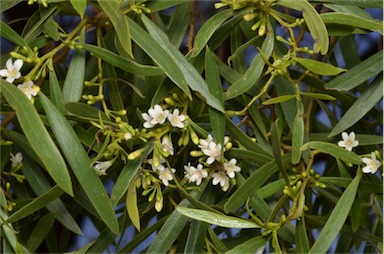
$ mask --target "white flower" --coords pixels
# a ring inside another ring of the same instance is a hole
[[[171,141],[168,136],[164,136],[162,140],[162,148],[165,153],[170,155],[174,155],[174,148]]]
[[[32,96],[36,96],[37,95],[37,91],[33,88],[34,86],[33,82],[31,81],[25,81],[24,83],[17,86],[28,98],[30,101],[32,98]]]
[[[4,69],[0,70],[0,76],[4,77],[8,77],[6,79],[7,82],[11,83],[16,79],[20,78],[21,76],[20,69],[21,69],[23,65],[23,61],[20,59],[16,60],[13,64],[12,61],[12,59],[8,59],[6,63],[6,69]]]
[[[156,199],[155,206],[156,211],[159,212],[162,210],[163,206],[163,197],[159,198],[161,199]]]
[[[173,176],[170,170],[168,169],[170,168],[168,168],[163,169],[165,170],[159,171],[159,179],[162,180],[163,184],[168,187],[169,181],[173,180]],[[177,171],[173,168],[171,168],[172,172],[174,173]]]
[[[148,163],[151,165],[153,171],[155,172],[159,171],[163,171],[165,169],[164,165],[160,164],[165,162],[165,159],[163,158],[162,157],[161,161],[158,162],[160,163],[156,168],[153,163],[153,159],[148,159],[147,162]]]
[[[205,161],[209,164],[212,164],[215,160],[219,160],[221,156],[221,152],[222,148],[221,144],[215,144],[217,143],[213,142],[214,141],[210,142],[208,148],[204,149],[202,149],[203,153],[208,156],[207,161]]]
[[[343,147],[349,151],[352,151],[353,147],[359,146],[357,145],[360,143],[356,140],[355,139],[355,133],[352,131],[349,135],[345,132],[342,132],[341,137],[342,135],[343,140],[338,142],[338,146]]]
[[[151,128],[155,126],[157,124],[163,124],[167,118],[169,111],[167,110],[163,110],[160,105],[155,105],[154,108],[150,108],[148,111],[148,113],[143,113],[142,116],[145,121],[147,121],[142,125],[146,128]]]
[[[124,139],[127,141],[131,139],[132,139],[132,134],[130,132],[126,132],[124,135]]]
[[[204,169],[202,164],[198,164],[196,168],[192,166],[191,167],[189,162],[188,165],[189,166],[184,166],[186,176],[188,179],[189,183],[194,182],[196,182],[196,185],[200,185],[202,181],[202,179],[207,177],[208,175],[207,171]]]
[[[234,158],[232,158],[228,163],[224,163],[224,169],[225,169],[227,174],[230,178],[234,178],[235,176],[235,172],[240,172],[241,170],[241,168],[237,166],[236,167],[237,160]]]
[[[110,161],[106,161],[100,162],[102,161],[96,161],[96,166],[95,164],[94,169],[99,176],[104,175],[106,175],[106,171],[112,164],[112,162]]]
[[[225,191],[229,188],[229,178],[225,173],[220,171],[221,172],[215,172],[212,176],[212,183],[213,185],[217,185],[219,182],[224,192]]]
[[[198,147],[202,149],[202,150],[204,149],[208,149],[210,143],[213,142],[213,138],[211,134],[209,134],[207,138],[208,139],[200,139],[199,143],[200,143]]]
[[[179,115],[179,109],[175,108],[177,109],[174,109],[173,113],[168,115],[168,119],[171,124],[173,127],[177,127],[181,129],[184,128],[184,124],[183,121],[185,121],[186,117],[185,115]]]
[[[19,152],[15,155],[14,155],[11,153],[10,155],[11,167],[14,168],[20,164],[21,164],[21,163],[23,159],[22,153],[20,152]]]
[[[371,152],[371,158],[363,158],[362,161],[367,165],[361,170],[365,173],[369,173],[374,174],[378,169],[381,165],[380,161],[377,160],[374,152]]]

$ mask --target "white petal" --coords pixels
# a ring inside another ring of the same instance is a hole
[[[12,59],[11,58],[7,60],[6,64],[6,68],[9,70],[13,68]]]
[[[349,138],[353,140],[355,140],[355,133],[353,131],[349,134]]]
[[[4,69],[0,70],[0,76],[5,77],[9,76],[8,75],[8,70],[7,69]]]
[[[372,169],[368,166],[364,166],[366,167],[363,167],[362,171],[365,173],[372,173],[371,170]]]
[[[349,135],[345,132],[342,132],[341,137],[342,135],[343,140],[345,141],[349,139]]]
[[[17,59],[14,63],[13,66],[14,64],[14,69],[15,67],[18,71],[22,68],[23,64],[23,61],[21,59]]]

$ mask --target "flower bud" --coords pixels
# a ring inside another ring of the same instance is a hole
[[[243,18],[245,21],[249,21],[257,17],[258,15],[258,13],[251,13],[244,15]]]
[[[190,152],[190,155],[193,157],[200,157],[204,155],[202,151],[201,151],[194,150]]]
[[[190,133],[192,142],[196,145],[200,144],[199,143],[199,139],[197,135],[193,129],[191,127],[190,129]]]
[[[258,31],[258,35],[261,37],[265,34],[266,30],[266,28],[265,23],[262,23]]]
[[[156,200],[155,207],[156,211],[159,212],[162,210],[163,206],[163,198],[159,199],[161,200]]]

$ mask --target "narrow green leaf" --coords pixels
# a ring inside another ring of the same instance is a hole
[[[211,37],[214,33],[220,26],[222,24],[228,19],[232,16],[232,10],[228,9],[228,10],[221,11],[218,13],[209,18],[203,25],[200,29],[195,38],[194,42],[194,46],[192,52],[191,57],[195,57],[201,52],[208,42]]]
[[[382,34],[382,30],[383,24],[381,21],[377,20],[369,19],[365,18],[355,15],[347,13],[331,12],[327,13],[324,13],[320,15],[322,19],[325,24],[338,24],[352,26],[354,27],[366,29],[371,31],[378,32]]]
[[[132,182],[144,159],[144,156],[140,156],[134,160],[128,160],[128,161],[123,168],[120,174],[115,183],[111,196],[112,206],[115,207],[123,196],[127,191]]]
[[[205,54],[205,71],[206,81],[209,88],[210,93],[217,98],[222,106],[224,107],[224,102],[223,97],[222,86],[218,70],[216,64],[216,62],[213,56],[213,51],[212,53],[207,46]],[[224,144],[225,128],[225,117],[223,113],[216,110],[210,107],[209,112],[210,120],[216,143]]]
[[[329,47],[329,43],[328,34],[326,27],[320,16],[314,7],[306,0],[297,0],[293,1],[289,0],[279,0],[276,4],[283,6],[302,12],[303,17],[308,27],[310,33],[314,40],[313,52],[318,53],[320,52],[324,56],[327,52]]]
[[[231,216],[228,216],[209,211],[184,207],[177,207],[176,210],[182,214],[192,219],[205,222],[211,224],[217,225],[222,227],[231,228],[260,228],[257,224],[249,220],[244,219]]]
[[[228,89],[224,94],[224,99],[227,100],[232,99],[244,93],[250,89],[256,82],[260,77],[263,71],[265,63],[259,52],[253,59],[250,66],[241,78],[231,85]],[[267,26],[267,32],[262,47],[262,51],[265,56],[269,58],[271,54],[274,47],[274,32],[271,24],[268,21]]]
[[[269,156],[267,156],[264,154],[248,150],[236,148],[231,148],[231,150],[227,151],[228,155],[238,159],[242,159],[247,161],[256,163],[260,165],[270,162],[273,159]]]
[[[55,41],[59,41],[60,37],[60,34],[58,30],[57,24],[54,20],[53,17],[49,17],[44,23],[44,29],[51,38]]]
[[[109,120],[107,116],[106,116],[104,112],[102,112],[96,108],[87,104],[78,102],[67,102],[69,103],[65,103],[65,109],[69,111],[69,112],[78,116],[81,117],[88,119],[95,119],[99,120],[99,116],[101,116],[102,120],[106,120],[107,121]]]
[[[36,252],[37,249],[44,240],[52,227],[55,220],[55,214],[53,213],[48,213],[40,219],[38,223],[31,233],[26,245],[27,249],[33,253]]]
[[[295,236],[296,243],[295,241],[296,247],[296,253],[308,253],[310,249],[308,238],[304,215],[300,218],[301,219],[296,221],[296,231]]]
[[[296,164],[300,162],[302,150],[299,149],[303,146],[304,138],[304,120],[303,116],[304,112],[304,107],[301,101],[297,101],[297,113],[294,120],[293,124],[292,137],[292,153],[291,162],[292,164]]]
[[[357,0],[310,0],[310,2],[315,2],[330,3],[334,3],[342,5],[349,5],[363,7],[378,8],[382,9],[383,7],[383,2],[380,0]]]
[[[274,86],[276,90],[278,96],[291,95],[296,94],[296,92],[291,83],[286,79],[280,76],[276,76],[274,79]],[[291,101],[282,102],[281,104],[281,108],[283,112],[284,116],[285,119],[292,132],[293,128],[293,123],[296,116],[297,109],[296,108],[296,101],[290,100]]]
[[[362,181],[359,187],[359,191],[363,193],[383,193],[383,185],[380,183],[375,183],[364,181]],[[347,188],[350,183],[351,183],[352,180],[349,175],[348,177],[321,177],[321,181],[325,183],[326,184],[333,184],[340,187]]]
[[[30,158],[34,158],[33,155],[24,154],[23,164],[22,171],[32,189],[37,196],[40,196],[51,189],[52,187],[49,181],[41,170],[37,170],[38,168],[35,162]],[[81,229],[63,203],[60,199],[56,199],[45,207],[52,213],[56,214],[56,219],[64,226],[73,232],[79,235],[83,235]],[[26,148],[26,145],[19,144],[17,145],[22,147],[25,152]]]
[[[64,101],[63,96],[59,82],[56,75],[56,73],[53,69],[53,71],[49,71],[49,82],[50,94],[52,102],[63,114],[64,112],[65,114],[66,110],[64,107]]]
[[[140,231],[140,217],[137,200],[136,186],[135,179],[137,179],[138,178],[134,178],[130,183],[128,189],[126,197],[126,206],[129,217],[131,221],[137,230]]]
[[[301,95],[314,98],[324,100],[336,100],[336,98],[330,95],[326,94],[316,93],[304,92],[300,92]]]
[[[22,244],[19,242],[18,237],[16,234],[17,231],[13,228],[12,224],[7,223],[3,223],[8,217],[4,210],[0,208],[0,219],[2,238],[3,238],[2,245],[2,253],[18,253],[22,254],[26,253],[30,253],[28,249]]]
[[[78,102],[81,98],[83,90],[84,82],[85,71],[86,59],[86,53],[84,49],[77,48],[76,51],[72,57],[63,86],[63,96],[64,102]],[[84,43],[85,39],[85,28],[83,28],[80,37],[79,41]]]
[[[70,0],[70,2],[74,9],[79,13],[80,17],[84,17],[83,16],[86,10],[87,4],[87,0]]]
[[[321,232],[319,236],[316,240],[309,253],[326,253],[329,249],[332,243],[339,233],[345,222],[348,216],[350,210],[355,199],[357,191],[362,175],[362,171],[359,169],[355,178],[344,192],[340,198],[331,214]]]
[[[176,5],[177,5],[181,4],[185,2],[185,0],[168,0],[166,1],[149,1],[146,3],[146,7],[150,9],[152,12],[156,12],[167,9]]]
[[[315,60],[311,59],[303,58],[298,58],[297,56],[296,61],[312,72],[320,75],[329,76],[334,76],[339,74],[342,72],[347,70],[345,69],[341,68],[333,66],[333,65]]]
[[[297,97],[296,96],[295,94],[290,94],[292,95],[284,95],[273,98],[266,101],[262,102],[263,105],[268,105],[280,103],[288,101]]]
[[[90,166],[91,162],[72,127],[68,121],[58,110],[42,92],[40,92],[39,98],[48,118],[51,128],[71,168],[83,189],[93,206],[104,222],[115,234],[119,234],[119,228],[117,222],[116,216],[112,207],[111,202],[105,189],[101,181],[95,171]]]
[[[156,237],[149,247],[146,253],[165,253],[169,251],[174,242],[179,236],[179,235],[188,221],[188,218],[184,216],[175,209],[170,215],[162,227],[158,232]],[[188,200],[184,199],[178,205],[178,207],[186,207],[190,204]]]
[[[287,173],[285,169],[285,167],[282,161],[281,154],[281,144],[280,140],[281,136],[281,132],[278,127],[279,125],[279,119],[277,119],[272,125],[271,146],[272,144],[273,153],[274,157],[279,169],[288,185],[289,183],[289,181]]]
[[[213,227],[208,227],[208,230],[209,236],[213,245],[213,246],[217,253],[224,253],[229,250],[228,249],[221,239],[218,236],[212,228]],[[207,225],[209,225],[208,223]]]
[[[147,65],[142,65],[130,59],[123,57],[112,52],[104,48],[95,46],[96,45],[86,44],[82,43],[81,46],[86,50],[96,56],[99,57],[106,62],[121,69],[125,71],[139,75],[148,76],[156,76],[162,74],[163,70],[159,67]]]
[[[8,218],[5,222],[7,223],[11,223],[19,220],[45,207],[53,201],[65,193],[64,192],[58,185],[56,185],[48,191],[42,195],[36,198],[32,201],[18,210],[10,216]]]
[[[180,4],[176,7],[174,12],[169,23],[169,27],[167,33],[169,40],[176,48],[180,48],[181,45],[185,37],[186,31],[190,22],[190,17],[189,13],[190,9],[190,2],[188,2],[184,1],[184,2]]]
[[[332,89],[340,91],[348,91],[358,86],[367,80],[373,77],[382,71],[383,71],[383,53],[384,52],[380,51],[375,54],[349,70],[345,73],[328,82],[325,86],[326,89]]]
[[[264,237],[260,236],[256,236],[242,243],[237,245],[233,248],[225,253],[226,254],[248,253],[258,253],[258,250],[264,247],[270,239],[271,238],[270,236]]]
[[[282,191],[286,183],[284,179],[280,179],[276,181],[275,181],[264,186],[260,188],[256,191],[256,193],[260,198],[264,199],[273,195],[279,192],[280,191]]]
[[[4,12],[20,3],[21,2],[24,0],[13,0],[11,1],[0,1],[0,6],[1,12]]]
[[[110,0],[106,1],[102,0],[98,0],[99,5],[106,14],[111,21],[112,24],[115,29],[118,39],[124,50],[127,54],[133,58],[131,38],[130,31],[130,27],[128,23],[127,18],[121,10],[120,7],[120,1],[116,0]]]
[[[233,136],[239,143],[249,150],[259,153],[264,156],[272,159],[272,155],[268,152],[266,151],[262,148],[247,135],[242,131],[228,118],[226,118],[226,126]]]
[[[19,46],[21,47],[25,47],[24,46],[28,48],[32,51],[24,39],[15,31],[11,28],[5,23],[1,20],[0,21],[0,26],[1,36],[13,42]],[[2,0],[1,2],[3,2]]]
[[[199,73],[196,70],[186,59],[179,50],[174,47],[169,41],[165,34],[149,19],[144,15],[140,15],[141,19],[146,27],[151,36],[156,40],[158,45],[161,47],[177,66],[183,76],[182,82],[188,85],[192,90],[200,93],[206,100],[208,105],[222,112],[225,110],[216,97],[211,94],[206,83]],[[165,70],[168,75],[175,70]],[[156,51],[156,55],[160,54]]]
[[[372,108],[376,106],[383,96],[383,81],[382,76],[375,80],[367,89],[355,102],[347,111],[337,123],[334,127],[329,135],[331,137],[340,133],[348,128],[352,126],[366,115]]]
[[[7,101],[15,111],[20,125],[26,137],[35,153],[36,153],[43,163],[48,172],[59,186],[70,195],[73,196],[72,185],[69,173],[64,160],[60,152],[51,138],[48,132],[40,118],[35,108],[23,92],[14,85],[0,79],[1,89],[3,94]]]
[[[249,177],[230,197],[224,206],[224,210],[227,214],[234,211],[244,204],[249,197],[266,182],[271,175],[278,171],[278,166],[275,160],[270,161],[272,162],[267,163],[262,166]],[[289,161],[289,156],[283,156],[282,159],[284,165]]]
[[[324,153],[329,154],[336,158],[349,162],[353,164],[359,165],[362,163],[362,159],[358,155],[353,152],[351,152],[334,144],[330,143],[316,141],[312,141],[305,144],[301,147],[302,152],[303,151],[309,148],[316,149]]]

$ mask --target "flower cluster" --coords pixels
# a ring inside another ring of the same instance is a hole
[[[342,132],[341,136],[343,140],[342,140],[338,142],[338,146],[343,147],[349,151],[352,151],[353,148],[358,146],[359,145],[359,141],[355,139],[356,137],[355,133],[352,131],[351,133],[347,134],[346,132]],[[378,169],[381,165],[381,161],[377,160],[376,156],[374,152],[371,152],[371,158],[367,158],[367,157],[362,158],[362,162],[366,164],[366,166],[362,168],[363,173],[368,173],[375,174]]]
[[[154,107],[149,109],[147,113],[143,113],[142,116],[145,121],[143,125],[146,129],[152,128],[158,124],[163,124],[168,118],[168,120],[174,128],[175,127],[182,129],[185,125],[184,124],[185,119],[186,121],[186,116],[182,114],[180,115],[179,109],[175,108],[171,114],[168,110],[163,110],[161,106],[159,105],[155,105]]]
[[[10,83],[14,83],[13,82],[21,77],[21,73],[20,71],[24,63],[21,59],[18,59],[13,62],[12,63],[12,59],[8,59],[6,63],[6,69],[1,69],[0,72],[0,76],[2,77],[6,77],[6,81]],[[33,97],[37,95],[37,94],[40,90],[40,87],[34,85],[32,81],[30,80],[25,80],[23,84],[19,84],[17,87],[33,102]]]

